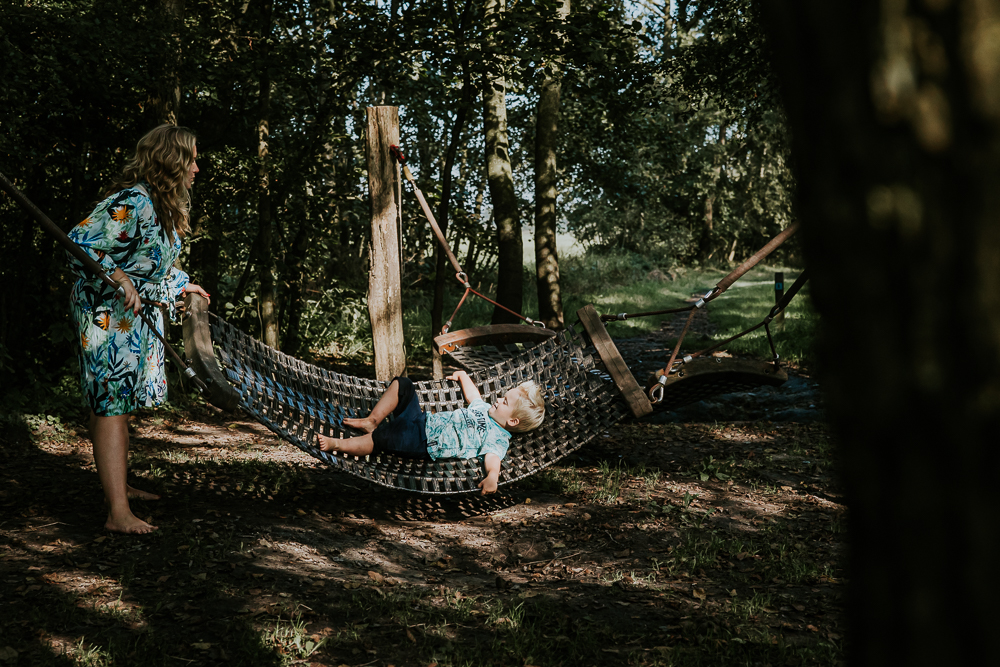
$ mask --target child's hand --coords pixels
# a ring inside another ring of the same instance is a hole
[[[454,373],[446,377],[446,379],[454,381],[461,381],[461,377],[468,377],[467,372],[463,370],[459,370]]]
[[[484,466],[487,473],[483,480],[477,486],[482,489],[482,496],[497,491],[499,477],[501,466],[501,461],[500,457],[493,453],[487,453],[484,457]]]
[[[482,489],[482,495],[485,495],[496,492],[498,485],[498,476],[491,474],[485,477],[477,486]]]

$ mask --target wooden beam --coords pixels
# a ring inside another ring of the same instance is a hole
[[[205,399],[213,405],[228,412],[236,411],[240,403],[240,394],[228,381],[215,356],[209,321],[208,301],[196,293],[187,293],[184,300],[185,305],[183,323],[184,350],[191,366],[199,377],[206,383]]]
[[[366,147],[370,197],[372,210],[372,236],[370,256],[368,307],[372,331],[376,378],[385,381],[406,373],[406,362],[402,321],[400,266],[401,224],[401,182],[398,166],[388,148],[399,143],[398,108],[387,106],[367,107],[367,136]]]
[[[549,329],[517,324],[502,324],[469,328],[446,333],[433,338],[441,355],[454,351],[457,347],[489,345],[496,346],[512,343],[535,344],[543,342],[556,335],[555,331]]]
[[[652,412],[652,406],[648,397],[638,384],[622,358],[593,305],[588,305],[577,311],[577,315],[603,362],[609,374],[622,394],[629,408],[635,417],[642,417]]]

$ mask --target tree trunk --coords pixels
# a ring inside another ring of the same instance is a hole
[[[722,155],[718,154],[723,150],[726,140],[727,126],[721,125],[719,131],[719,139],[717,152],[713,159],[713,163],[711,191],[706,196],[705,201],[703,222],[699,244],[699,257],[702,262],[707,262],[714,253],[712,242],[714,234],[714,203],[716,198],[717,188],[721,175]]]
[[[498,273],[496,301],[514,312],[521,312],[523,297],[523,246],[517,199],[512,174],[507,133],[505,71],[504,56],[494,55],[497,60],[494,64],[500,71],[495,75],[486,77],[483,94],[484,106],[484,126],[487,174],[497,233],[498,259]],[[488,29],[493,31],[491,43],[495,50],[496,30],[500,16],[504,13],[506,0],[486,0],[485,10]],[[491,321],[495,324],[520,322],[517,317],[500,308],[495,308]]]
[[[157,84],[144,114],[151,128],[164,123],[178,124],[181,93],[179,70],[181,66],[181,50],[183,45],[178,32],[172,32],[169,38],[169,47],[164,51],[167,59],[166,69]],[[179,29],[183,27],[185,8],[185,0],[161,0],[165,17]]]
[[[189,264],[192,269],[188,272],[196,275],[195,281],[211,294],[221,296],[221,291],[219,287],[221,245],[209,230],[213,220],[207,215],[202,213],[197,220],[191,235],[190,244]],[[212,312],[218,312],[219,303],[225,303],[225,299],[218,298],[213,300],[210,305]]]
[[[287,261],[288,280],[287,297],[283,306],[286,310],[284,344],[284,351],[288,354],[295,356],[300,354],[302,341],[300,324],[304,309],[305,272],[304,271],[305,261],[309,248],[310,229],[311,223],[305,210],[305,205],[297,205],[299,224],[295,236],[290,246],[290,251]]]
[[[259,308],[263,343],[275,349],[280,349],[273,266],[274,256],[272,251],[271,184],[269,142],[271,79],[269,71],[270,42],[272,27],[272,0],[263,2],[262,37],[259,47],[260,55],[258,61],[259,91],[259,108],[257,128],[258,154],[258,184],[259,262],[258,266],[260,287]]]
[[[535,156],[535,240],[536,282],[540,320],[550,329],[560,329],[564,327],[564,320],[559,281],[559,267],[557,247],[557,165],[558,125],[560,110],[561,74],[558,62],[551,64],[552,74],[546,76],[540,91],[536,115]],[[558,12],[560,18],[564,20],[569,16],[571,0],[563,0]]]
[[[984,0],[814,3],[791,0],[765,0],[775,64],[781,74],[794,141],[799,211],[814,300],[824,319],[821,359],[831,421],[837,432],[850,517],[848,636],[852,664],[971,665],[1000,650],[997,557],[1000,547],[1000,496],[995,492],[1000,424],[1000,73],[995,35],[1000,24],[1000,4]]]
[[[471,66],[465,54],[464,41],[473,1],[467,0],[460,22],[455,28],[456,36],[456,49],[462,61],[463,84],[461,101],[456,113],[455,119],[441,172],[442,188],[441,200],[438,208],[437,221],[442,232],[447,239],[448,220],[452,185],[452,173],[458,149],[472,102],[473,89],[471,77]],[[445,253],[439,244],[435,244],[435,272],[434,293],[431,314],[431,338],[439,334],[443,326],[444,297],[445,283],[453,278]],[[432,358],[432,374],[435,379],[442,379],[444,375],[442,357],[431,340]]]

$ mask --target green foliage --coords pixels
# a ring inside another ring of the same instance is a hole
[[[594,251],[583,258],[564,258],[561,272],[567,320],[587,301],[615,311],[646,308],[683,294],[678,282],[658,284],[646,276],[743,255],[790,220],[787,134],[755,7],[750,1],[671,3],[669,17],[635,5],[599,0],[575,3],[567,21],[558,20],[556,3],[540,0],[510,3],[496,25],[485,24],[482,3],[372,3],[355,0],[339,3],[241,3],[84,0],[8,2],[0,6],[0,169],[65,230],[87,214],[145,130],[172,116],[198,133],[200,172],[194,190],[193,230],[186,240],[181,265],[213,295],[213,310],[254,334],[262,330],[263,275],[274,277],[281,348],[292,354],[370,355],[366,294],[369,230],[364,133],[366,105],[399,106],[401,141],[417,179],[473,284],[492,295],[498,282],[519,277],[498,276],[496,242],[484,172],[480,95],[485,78],[502,72],[506,80],[511,161],[524,224],[532,214],[534,114],[540,81],[558,69],[563,78],[560,162],[563,223]],[[0,267],[0,407],[59,401],[49,410],[62,415],[79,402],[65,381],[76,344],[65,303],[71,283],[61,249],[6,197],[0,197],[0,255],[19,258]],[[436,244],[407,186],[402,209],[406,337],[412,350],[422,354],[429,349]],[[475,301],[463,307],[452,329],[489,322],[492,306]],[[446,151],[461,115],[465,117],[451,174],[443,173]],[[525,274],[523,314],[537,315],[532,274]],[[441,210],[445,177],[451,178],[449,206]],[[266,125],[267,155],[259,155],[261,125]],[[707,201],[713,201],[713,226],[704,225]],[[447,286],[445,317],[458,299]],[[640,332],[646,324],[628,322],[619,331]],[[270,197],[260,197],[265,176]]]
[[[567,95],[567,181],[574,196],[566,200],[568,227],[588,245],[668,255],[677,263],[726,258],[752,250],[791,221],[792,176],[789,167],[789,138],[756,7],[747,0],[724,2],[706,0],[696,3],[669,3],[669,16],[654,12],[640,15],[638,60],[647,65],[648,74],[615,91],[601,90],[601,101],[595,104],[588,94],[594,91],[583,81]]]

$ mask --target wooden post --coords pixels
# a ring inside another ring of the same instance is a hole
[[[784,276],[783,272],[775,272],[774,276],[775,284],[775,304],[778,304],[784,296]],[[772,323],[774,331],[783,331],[784,327],[784,309],[778,314],[776,315]]]
[[[367,131],[366,152],[372,213],[368,305],[373,339],[376,379],[387,381],[406,372],[406,364],[402,320],[400,255],[401,223],[401,182],[399,168],[388,148],[399,142],[398,108],[389,106],[367,107]]]

